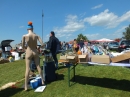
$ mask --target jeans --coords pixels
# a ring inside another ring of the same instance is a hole
[[[52,56],[55,62],[56,68],[58,68],[58,63],[57,54],[52,54]]]

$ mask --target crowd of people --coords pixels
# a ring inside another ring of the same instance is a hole
[[[84,45],[87,45],[85,44],[84,43],[83,39],[80,39],[80,41],[78,43],[76,39],[74,39],[73,42],[68,42],[62,41],[64,42],[59,41],[60,43],[60,49],[63,50],[68,50],[77,52],[77,51],[82,49]]]

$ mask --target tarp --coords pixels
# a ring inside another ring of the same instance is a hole
[[[112,66],[121,66],[126,67],[130,67],[130,63],[116,63],[104,64],[92,62],[86,62],[86,63],[94,65],[99,65]]]
[[[95,41],[100,42],[108,42],[115,41],[110,39],[104,38],[100,39]]]

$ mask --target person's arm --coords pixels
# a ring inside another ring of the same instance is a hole
[[[40,36],[37,36],[38,38],[39,43],[40,41],[41,47],[45,47],[44,46],[42,39],[41,40]]]

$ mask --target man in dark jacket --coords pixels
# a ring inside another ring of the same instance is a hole
[[[81,38],[79,43],[78,43],[80,47],[80,49],[82,49],[84,45],[84,42],[82,38]]]
[[[48,46],[48,49],[51,51],[53,59],[54,59],[56,65],[56,69],[58,69],[58,65],[57,52],[58,45],[60,44],[59,41],[55,36],[55,34],[53,30],[52,32],[51,30],[50,35]]]

